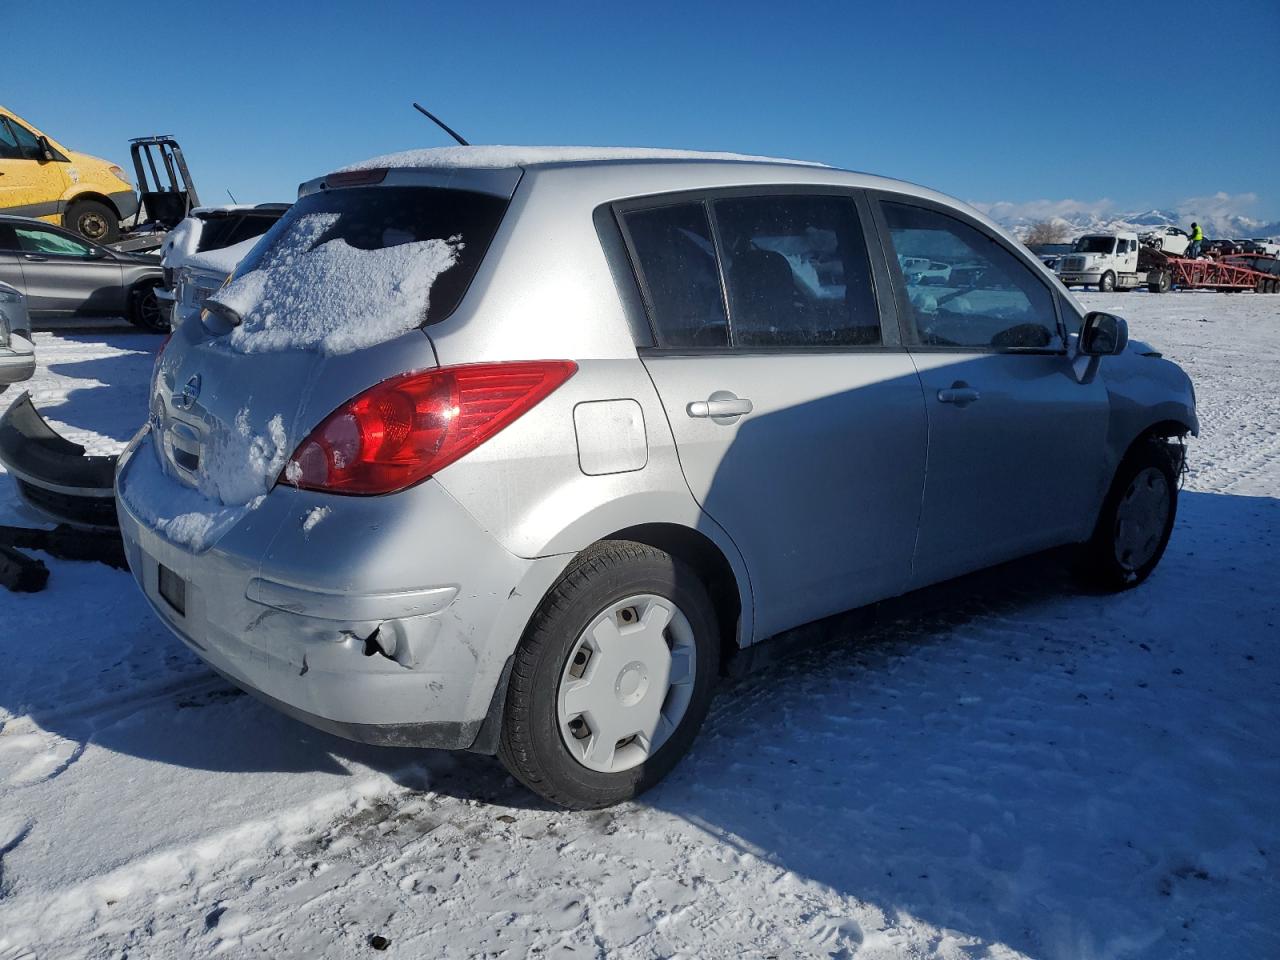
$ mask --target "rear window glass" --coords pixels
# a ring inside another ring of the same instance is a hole
[[[280,213],[260,214],[250,214],[212,217],[205,220],[201,232],[197,250],[203,252],[225,248],[264,234],[280,219]]]
[[[305,348],[327,354],[345,353],[388,341],[424,324],[445,319],[459,304],[502,219],[508,201],[480,193],[425,187],[378,187],[327,190],[301,198],[240,264],[231,280],[211,301],[217,314],[230,323],[228,345],[243,353]]]

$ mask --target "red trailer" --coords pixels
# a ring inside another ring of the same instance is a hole
[[[1251,290],[1260,293],[1280,293],[1280,272],[1273,273],[1269,270],[1275,258],[1261,258],[1269,261],[1266,270],[1254,269],[1259,258],[1246,255],[1229,256],[1217,260],[1174,257],[1144,248],[1140,253],[1139,268],[1145,271],[1148,288],[1151,292],[1166,292],[1174,287],[1181,289],[1209,289],[1224,292]]]

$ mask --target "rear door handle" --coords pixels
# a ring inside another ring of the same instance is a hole
[[[750,399],[736,397],[726,391],[717,391],[706,400],[690,402],[685,409],[690,418],[709,418],[721,423],[729,423],[741,416],[751,413],[754,407]]]
[[[963,381],[957,381],[949,388],[940,389],[937,395],[939,402],[950,403],[962,407],[979,400],[980,396],[979,391],[971,387]]]

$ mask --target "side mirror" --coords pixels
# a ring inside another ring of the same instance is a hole
[[[46,137],[42,135],[37,140],[40,156],[39,158],[41,162],[49,162],[55,159],[54,152]]]
[[[1127,322],[1118,316],[1098,311],[1091,311],[1084,318],[1079,339],[1081,353],[1088,356],[1104,356],[1121,354],[1125,349],[1128,342]]]

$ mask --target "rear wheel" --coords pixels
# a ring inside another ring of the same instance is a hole
[[[1170,275],[1167,271],[1161,270],[1149,278],[1148,285],[1148,291],[1155,293],[1164,293],[1168,292],[1171,286],[1171,280]]]
[[[1106,271],[1100,279],[1098,286],[1101,292],[1112,292],[1115,288],[1115,283],[1116,279],[1114,273],[1110,271]]]
[[[128,321],[134,325],[153,332],[167,332],[170,328],[169,319],[165,316],[156,294],[156,287],[153,283],[135,287],[131,294]]]
[[[82,200],[71,204],[64,216],[64,224],[67,228],[96,243],[112,243],[120,237],[119,222],[114,210],[102,202],[90,200]]]
[[[606,541],[578,556],[543,600],[517,647],[506,699],[497,754],[506,768],[525,785],[558,805],[579,809],[603,807],[634,797],[660,780],[689,749],[710,705],[718,675],[719,635],[714,608],[700,579],[688,565],[653,547],[628,541]]]
[[[1121,463],[1100,513],[1093,536],[1085,546],[1080,561],[1080,572],[1087,580],[1105,589],[1119,591],[1138,585],[1146,579],[1158,564],[1168,544],[1176,515],[1179,471],[1183,449],[1167,442],[1153,439],[1137,444]]]

